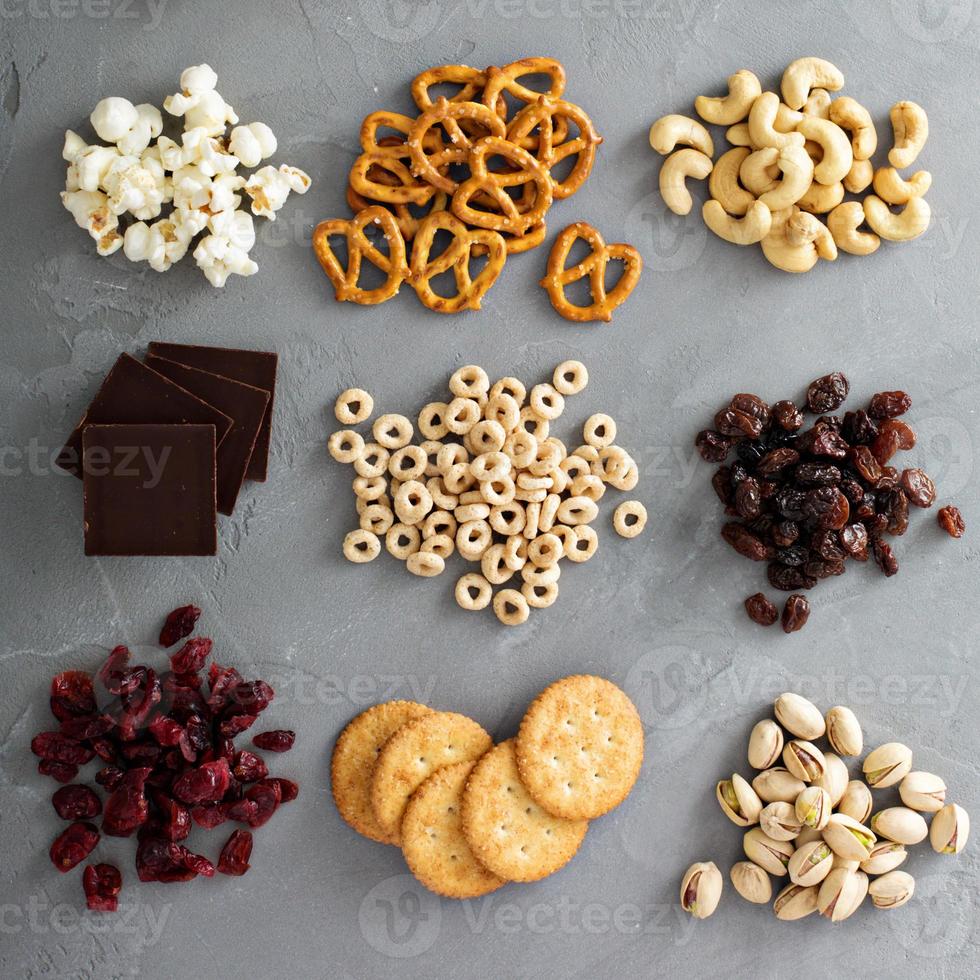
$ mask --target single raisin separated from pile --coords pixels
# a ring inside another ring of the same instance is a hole
[[[800,594],[795,594],[788,597],[783,610],[781,621],[783,632],[788,634],[800,630],[807,623],[810,612],[810,606],[806,597]]]
[[[966,530],[965,522],[959,510],[955,506],[947,505],[940,509],[937,515],[938,522],[943,529],[953,538],[961,538]]]
[[[744,603],[747,614],[752,621],[763,626],[770,626],[775,623],[779,615],[776,606],[761,592],[748,597]]]

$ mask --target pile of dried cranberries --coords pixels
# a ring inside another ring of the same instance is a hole
[[[909,523],[909,507],[930,508],[937,497],[932,480],[920,469],[899,469],[889,464],[898,451],[911,449],[917,441],[913,429],[899,418],[912,406],[910,396],[898,390],[874,394],[867,408],[836,415],[848,395],[849,383],[842,373],[833,373],[815,380],[808,389],[804,406],[782,400],[770,406],[754,394],[738,394],[714,417],[714,428],[699,432],[695,443],[704,460],[721,464],[711,482],[731,520],[723,525],[721,535],[738,553],[752,560],[768,562],[768,581],[774,589],[791,592],[782,614],[782,629],[788,633],[801,629],[809,617],[809,602],[798,590],[810,590],[819,580],[844,573],[848,559],[866,562],[870,556],[887,577],[898,572],[898,561],[885,536],[904,535]],[[776,606],[760,592],[745,600],[746,611],[754,622],[768,626],[780,618]],[[939,513],[939,523],[951,536],[961,537],[965,526],[957,508],[944,506]],[[811,428],[803,428],[806,411],[818,416]],[[725,463],[733,449],[737,458],[730,466]]]
[[[115,647],[94,678],[84,671],[64,671],[52,680],[50,706],[60,729],[37,734],[31,744],[40,772],[65,784],[53,794],[52,803],[59,817],[73,822],[51,845],[50,857],[57,870],[67,872],[89,857],[101,837],[93,820],[101,815],[101,834],[119,837],[137,836],[136,870],[140,881],[181,882],[216,872],[240,876],[248,870],[252,844],[251,830],[236,829],[225,842],[216,865],[182,845],[194,824],[210,830],[230,820],[254,829],[266,823],[281,804],[297,798],[298,786],[288,779],[270,777],[265,761],[253,752],[235,749],[234,738],[251,727],[275,695],[265,681],[245,681],[235,669],[210,663],[205,681],[203,673],[213,642],[203,637],[188,639],[202,610],[188,605],[169,614],[159,637],[165,648],[187,640],[170,658],[170,670],[158,675],[152,667],[131,664],[131,652],[124,646]],[[120,870],[110,864],[89,864],[82,880],[89,909],[115,912],[121,885]],[[277,730],[254,735],[254,747],[283,753],[293,746],[294,732]],[[104,764],[93,779],[108,793],[105,802],[92,787],[73,782],[82,766],[97,758]]]

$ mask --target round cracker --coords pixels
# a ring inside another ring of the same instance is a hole
[[[444,766],[477,759],[493,746],[492,740],[485,730],[474,721],[460,714],[449,712],[434,712],[408,723],[392,735],[379,754],[371,780],[371,803],[376,820],[384,834],[400,844],[400,823],[410,796],[432,773]]]
[[[587,820],[566,820],[549,814],[531,798],[521,780],[517,767],[514,738],[496,746],[477,762],[467,784],[463,799],[462,822],[467,841],[480,862],[499,877],[515,881],[530,882],[546,877],[563,867],[577,852],[588,828]]]
[[[359,833],[379,843],[396,843],[382,830],[374,816],[370,798],[371,777],[376,760],[383,746],[394,733],[405,724],[424,715],[435,713],[431,709],[415,702],[400,700],[375,705],[351,720],[338,738],[333,751],[331,763],[331,786],[337,808],[344,820]]]
[[[475,763],[469,760],[441,768],[426,779],[409,800],[401,824],[402,849],[407,863],[414,876],[431,891],[450,898],[465,899],[480,897],[500,887],[506,882],[489,871],[477,860],[463,833],[461,818],[461,803],[466,783]]]
[[[523,719],[516,740],[517,763],[521,778],[533,799],[551,814],[569,819],[593,819],[613,809],[628,795],[639,774],[643,758],[644,738],[641,720],[635,707],[623,691],[606,679],[587,675],[575,675],[554,682],[533,701]]]

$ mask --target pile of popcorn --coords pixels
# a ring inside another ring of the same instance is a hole
[[[185,121],[180,144],[164,135],[161,111],[149,104],[134,105],[126,99],[113,96],[100,101],[89,118],[96,134],[106,145],[88,145],[82,137],[68,129],[62,156],[69,163],[62,203],[96,242],[98,254],[108,257],[121,247],[130,261],[147,261],[151,268],[162,273],[185,256],[195,237],[204,231],[192,254],[211,285],[222,288],[230,275],[252,276],[259,268],[248,254],[256,241],[252,214],[273,220],[291,192],[305,193],[311,182],[307,173],[287,165],[261,167],[246,178],[237,172],[240,167],[253,169],[276,152],[278,142],[270,128],[260,121],[238,126],[239,116],[216,90],[217,74],[206,63],[186,69],[180,77],[180,92],[166,98],[162,108]],[[252,215],[240,209],[243,191],[250,198]],[[128,212],[137,220],[122,230],[119,219]],[[228,124],[235,127],[226,135]]]

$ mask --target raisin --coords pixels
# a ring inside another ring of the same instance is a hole
[[[250,831],[236,830],[231,835],[223,847],[220,854],[217,869],[220,873],[233,876],[242,876],[250,869],[249,860],[253,845],[253,839]]]
[[[921,508],[931,507],[936,498],[936,490],[933,482],[923,470],[916,468],[903,470],[901,477],[901,486],[910,503]]]
[[[43,732],[34,737],[31,743],[31,749],[33,753],[41,758],[63,763],[77,765],[82,765],[90,761],[95,754],[92,750],[76,740],[63,735],[59,732]]]
[[[873,454],[881,465],[885,465],[898,450],[908,451],[915,446],[916,439],[914,431],[905,423],[897,419],[887,419],[880,424],[878,435],[871,446]]]
[[[767,575],[770,585],[778,590],[792,592],[798,589],[810,589],[816,584],[816,580],[807,575],[804,569],[784,565],[778,562],[771,562],[767,569]]]
[[[809,555],[808,549],[805,546],[797,545],[781,549],[776,554],[776,560],[784,565],[792,567],[798,567],[804,565],[808,559]]]
[[[731,469],[727,466],[721,466],[712,477],[712,486],[721,503],[727,508],[731,506],[733,502],[733,498],[731,478]]]
[[[788,547],[798,540],[800,533],[799,527],[796,522],[789,520],[783,520],[773,526],[771,536],[773,544],[778,547],[784,548]]]
[[[37,769],[40,774],[49,776],[61,783],[69,783],[77,776],[79,769],[77,764],[64,763],[48,759],[43,759],[39,761]]]
[[[834,412],[846,400],[849,390],[849,384],[845,376],[838,371],[817,379],[810,384],[807,393],[807,406],[812,413],[819,415]]]
[[[741,555],[754,561],[762,561],[769,558],[769,549],[762,540],[742,525],[734,522],[729,522],[723,526],[721,533],[723,538]]]
[[[795,432],[801,428],[804,422],[803,415],[794,402],[789,400],[781,400],[772,405],[771,412],[771,417],[774,423],[785,432]]]
[[[810,612],[810,604],[804,595],[794,594],[788,597],[784,606],[781,619],[781,625],[785,634],[793,633],[803,628],[808,620]]]
[[[850,506],[846,497],[835,487],[820,487],[807,492],[804,508],[804,516],[816,522],[817,527],[823,529],[838,530],[846,524],[850,515]]]
[[[953,538],[961,538],[965,532],[965,522],[959,510],[954,506],[948,505],[941,508],[938,512],[937,517],[939,525]]]
[[[843,420],[840,416],[834,415],[823,415],[816,420],[815,427],[830,428],[839,433],[843,426]]]
[[[196,674],[202,669],[212,649],[212,640],[208,638],[192,638],[183,645],[180,650],[170,656],[172,668],[175,673],[182,674]]]
[[[163,647],[170,647],[186,637],[192,632],[201,613],[201,609],[193,605],[187,605],[175,609],[169,613],[161,630],[158,643]]]
[[[876,484],[876,488],[880,490],[892,490],[897,489],[900,485],[900,474],[896,468],[889,466],[881,466],[881,474]]]
[[[739,442],[736,448],[736,454],[740,463],[746,467],[755,468],[768,450],[767,446],[760,442],[755,440],[744,440]]]
[[[92,911],[107,912],[115,912],[118,908],[118,896],[121,889],[122,880],[120,871],[113,865],[101,863],[94,865],[88,865],[85,869],[83,875],[83,887],[86,898],[87,908]]]
[[[102,812],[102,803],[99,797],[93,790],[86,786],[77,784],[63,786],[52,795],[52,804],[59,817],[66,820],[84,820],[97,816]]]
[[[744,602],[744,606],[749,617],[754,622],[763,626],[772,626],[778,618],[778,611],[776,607],[764,594],[760,592],[746,598]]]
[[[765,477],[782,476],[785,470],[799,462],[800,456],[796,450],[786,447],[770,450],[760,461],[757,468],[758,474]]]
[[[800,463],[794,471],[794,478],[799,483],[812,486],[833,486],[839,484],[842,479],[841,469],[831,464],[819,463]]]
[[[842,546],[839,534],[831,530],[821,530],[814,534],[811,540],[811,550],[822,560],[834,562],[845,559],[845,550]]]
[[[762,431],[769,426],[771,413],[769,405],[756,395],[748,393],[739,393],[733,397],[730,404],[732,409],[753,418],[760,423]]]
[[[861,479],[872,485],[876,485],[882,474],[881,467],[868,446],[861,445],[851,449],[850,454],[851,462]]]
[[[889,545],[878,537],[873,544],[873,553],[875,561],[882,572],[888,577],[895,575],[899,569],[898,561],[893,551]]]
[[[842,492],[847,496],[849,501],[852,505],[861,503],[864,497],[865,490],[861,483],[854,479],[845,479],[840,482],[839,486]]]
[[[868,561],[868,546],[869,540],[866,528],[858,523],[845,526],[839,533],[840,542],[843,549],[850,557],[859,561]]]
[[[695,440],[695,445],[704,461],[722,463],[727,458],[734,444],[734,440],[723,435],[719,432],[712,430],[704,430],[699,432]]]
[[[838,459],[845,459],[850,447],[844,438],[835,430],[829,427],[817,431],[809,441],[808,451],[814,456],[827,457]]]
[[[806,499],[806,494],[790,487],[784,487],[775,496],[775,505],[778,512],[781,516],[793,521],[803,520],[806,515],[804,510]]]
[[[818,558],[813,558],[806,563],[804,567],[805,574],[815,580],[822,580],[830,577],[844,574],[845,570],[844,560],[833,560],[829,561]]]
[[[853,446],[871,444],[878,435],[878,426],[865,410],[859,410],[855,412],[846,412],[840,434]]]
[[[886,529],[890,534],[898,536],[904,535],[908,527],[909,521],[908,499],[902,491],[894,490],[880,494],[878,501],[878,512],[888,519]]]
[[[746,436],[755,439],[762,433],[763,423],[756,417],[729,406],[716,414],[714,420],[715,429],[724,436],[735,438]]]
[[[52,844],[49,853],[51,861],[60,872],[65,873],[71,870],[84,860],[96,846],[100,838],[99,832],[93,824],[86,822],[77,822],[72,824],[58,836]]]
[[[868,414],[875,419],[891,419],[904,414],[908,411],[912,404],[910,396],[902,391],[888,391],[875,394],[871,399]]]
[[[735,509],[739,515],[746,519],[751,520],[760,515],[762,508],[760,487],[758,482],[754,477],[749,477],[738,484],[735,490],[734,499]]]

